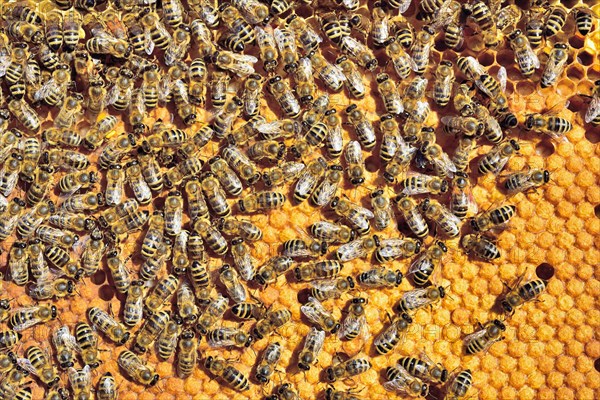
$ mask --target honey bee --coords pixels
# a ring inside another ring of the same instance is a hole
[[[211,171],[203,175],[201,183],[201,189],[208,204],[218,217],[225,217],[231,215],[231,209],[226,199],[226,195],[218,180]]]
[[[258,113],[262,96],[263,81],[261,76],[257,74],[250,74],[246,79],[244,85],[243,91],[241,95],[241,99],[243,103],[244,113],[249,117],[255,117]]]
[[[145,311],[149,316],[159,311],[174,295],[179,285],[179,278],[176,276],[171,274],[159,280],[144,299]]]
[[[154,386],[159,379],[159,375],[155,373],[154,369],[145,364],[137,355],[128,350],[123,350],[119,355],[117,361],[118,365],[137,383],[147,386]]]
[[[226,240],[214,225],[206,218],[198,218],[194,223],[194,231],[199,233],[202,237],[206,243],[216,254],[220,255],[224,255],[229,250],[229,246]]]
[[[361,273],[357,276],[358,283],[368,288],[398,287],[403,279],[403,274],[399,270],[393,271],[384,267],[377,267]]]
[[[197,362],[198,350],[198,340],[192,330],[188,329],[183,332],[179,340],[178,347],[177,363],[176,367],[178,376],[183,378],[188,377],[191,375]]]
[[[169,193],[165,201],[164,211],[165,229],[165,233],[171,236],[175,236],[181,233],[182,227],[183,200],[180,191],[174,191]]]
[[[385,157],[389,157],[392,152],[393,154],[385,168],[383,176],[387,182],[394,183],[398,181],[398,177],[403,176],[408,169],[409,165],[413,158],[413,155],[417,152],[417,148],[413,147],[406,143],[402,137],[398,135],[394,138],[392,135],[384,134],[384,139],[385,141],[387,136],[390,140],[390,144],[393,143],[393,152],[389,147],[385,149],[386,142],[382,143],[381,152],[386,154]]]
[[[204,367],[210,371],[214,375],[222,379],[229,386],[238,391],[245,391],[250,389],[248,379],[240,371],[231,365],[228,365],[226,361],[220,358],[208,356],[204,363]]]
[[[253,279],[256,273],[256,260],[253,259],[250,254],[250,250],[246,244],[244,244],[244,238],[239,237],[232,240],[231,245],[231,251],[234,263],[240,274],[243,280],[249,281]]]
[[[262,60],[265,71],[269,72],[273,71],[277,68],[278,64],[279,53],[277,49],[277,45],[275,39],[272,29],[266,29],[259,26],[254,27],[256,38],[256,43],[260,50],[260,59]]]
[[[343,87],[346,78],[342,71],[338,66],[327,61],[320,52],[312,51],[307,55],[312,67],[321,81],[330,89],[335,92],[340,91]]]
[[[106,312],[96,307],[88,308],[87,314],[89,319],[92,324],[108,338],[115,343],[123,344],[127,342],[130,336],[130,334],[123,325],[122,325]]]
[[[12,330],[4,330],[0,332],[0,349],[5,350],[9,349],[17,345],[21,338],[22,338],[22,334],[16,331]]]
[[[285,195],[281,193],[272,191],[262,191],[255,194],[250,194],[246,196],[238,201],[238,207],[240,211],[245,213],[264,212],[283,207],[287,199]]]
[[[79,348],[75,338],[70,332],[68,326],[64,326],[54,331],[52,338],[52,342],[55,348],[60,367],[64,370],[74,366],[74,352]]]
[[[411,375],[400,365],[396,363],[396,366],[386,368],[386,376],[387,380],[384,384],[385,389],[392,392],[396,392],[412,397],[421,397],[425,398],[429,393],[429,385],[418,378]]]
[[[404,49],[401,43],[394,38],[389,38],[385,45],[385,50],[387,55],[390,59],[397,75],[400,79],[405,79],[409,76],[412,69],[415,68],[413,59],[410,56]]]
[[[550,178],[550,174],[548,170],[533,169],[526,172],[518,172],[508,175],[503,185],[511,196],[520,192],[526,192],[532,189],[535,189],[549,182]]]
[[[401,183],[404,187],[402,194],[407,195],[412,195],[429,193],[434,194],[446,193],[448,190],[448,182],[442,178],[418,173],[412,173],[409,177],[404,179]]]
[[[8,104],[8,109],[23,126],[30,131],[36,132],[40,129],[41,124],[38,113],[23,99],[12,99]]]
[[[340,217],[345,218],[356,231],[360,235],[367,235],[370,231],[370,222],[369,220],[374,218],[374,215],[371,211],[349,201],[335,196],[330,205],[331,209]]]
[[[53,274],[48,274],[48,276],[43,277],[29,287],[28,290],[30,297],[36,300],[46,300],[54,297],[61,298],[73,295],[74,289],[74,283],[72,280],[63,278],[54,278]]]
[[[323,280],[311,283],[310,295],[317,300],[322,301],[341,297],[342,295],[355,287],[354,280],[350,277],[342,277],[334,279],[328,280]]]
[[[568,58],[567,44],[563,43],[555,43],[553,48],[550,53],[540,81],[540,87],[545,88],[554,85],[563,71]]]
[[[294,13],[289,16],[286,20],[286,27],[290,29],[294,34],[296,38],[307,54],[308,53],[318,50],[319,46],[322,41],[322,39],[307,21],[303,18]]]
[[[371,199],[371,206],[373,207],[374,221],[374,225],[377,230],[384,230],[390,223],[394,218],[390,200],[384,196],[382,188],[371,193],[370,197]]]
[[[374,235],[371,237],[359,238],[338,247],[336,251],[336,256],[339,261],[344,262],[350,261],[359,258],[364,258],[371,254],[380,246],[380,241],[378,235]]]
[[[521,276],[513,287],[506,285],[509,291],[507,294],[505,294],[501,303],[503,309],[506,313],[513,314],[515,308],[524,304],[525,302],[535,300],[546,288],[548,284],[547,280],[537,279],[521,284],[523,277]]]
[[[278,277],[286,273],[291,267],[293,263],[293,258],[286,256],[276,256],[269,258],[266,263],[260,266],[254,278],[259,284],[263,285],[267,285],[276,281]]]
[[[429,64],[430,52],[435,37],[434,32],[430,27],[424,26],[422,30],[416,34],[412,50],[413,70],[418,74],[423,74]]]
[[[359,110],[356,104],[351,104],[345,111],[348,117],[350,123],[354,126],[356,134],[362,146],[367,150],[371,150],[375,146],[376,140],[375,131],[371,122],[366,117],[366,115],[363,111]]]
[[[225,103],[227,95],[226,96],[227,91],[231,78],[231,76],[225,71],[219,71],[217,70],[212,73],[210,84],[211,86],[211,101],[213,106],[218,109],[223,107]]]
[[[557,116],[550,112],[542,114],[536,113],[527,115],[525,123],[525,130],[532,130],[544,133],[555,139],[559,139],[567,133],[571,131],[572,127],[571,122],[564,118]]]
[[[384,47],[386,43],[390,37],[391,32],[390,25],[390,18],[385,10],[380,3],[373,7],[371,11],[372,21],[372,28],[370,34],[371,39],[372,37],[373,44],[376,48],[380,47]]]
[[[466,395],[472,384],[472,376],[471,372],[468,368],[467,370],[463,370],[457,373],[451,377],[446,385],[446,399],[451,400],[458,400]]]
[[[123,308],[123,322],[128,327],[132,327],[141,321],[143,314],[143,302],[145,293],[144,286],[144,282],[141,280],[136,280],[132,281],[127,274],[127,285],[125,289],[126,296]],[[119,292],[122,292],[124,288],[120,288]]]
[[[308,228],[311,234],[314,238],[327,243],[347,243],[355,238],[355,232],[349,228],[347,226],[326,221],[320,221],[313,224]]]
[[[294,72],[294,78],[296,85],[296,91],[302,104],[311,104],[314,98],[317,88],[314,81],[314,76],[313,65],[310,59],[305,57],[303,57],[298,60],[297,67]]]
[[[455,172],[457,171],[456,166],[452,162],[450,158],[438,144],[425,141],[420,148],[420,152],[426,160],[433,164],[434,173],[440,177],[453,177]]]
[[[26,358],[22,358],[18,360],[18,365],[29,373],[38,377],[43,384],[49,388],[51,388],[57,384],[60,379],[49,355],[42,349],[36,346],[29,346],[25,352]]]
[[[345,361],[336,363],[330,367],[325,370],[327,377],[329,381],[334,382],[337,380],[344,380],[361,374],[367,371],[372,367],[371,362],[367,358],[363,357],[354,357]]]
[[[407,258],[420,252],[421,246],[421,242],[418,240],[410,238],[390,238],[380,240],[380,246],[375,251],[375,258],[378,262],[383,263],[389,262],[401,258]]]
[[[247,297],[247,292],[246,288],[240,281],[238,272],[234,269],[228,264],[224,264],[221,268],[219,272],[219,279],[225,287],[228,294],[234,303],[240,303],[246,301]]]
[[[284,68],[287,72],[293,72],[297,68],[299,59],[295,36],[290,29],[278,27],[274,29],[274,38],[279,50],[280,56],[283,62]]]
[[[242,179],[249,185],[252,185],[260,179],[260,174],[256,166],[238,147],[229,145],[222,150],[222,157],[228,164],[238,175]]]
[[[469,234],[464,236],[461,240],[461,244],[465,250],[465,253],[468,254],[473,253],[478,257],[482,259],[490,261],[496,259],[500,257],[500,251],[494,243],[490,240],[480,235]]]
[[[302,126],[309,130],[314,124],[321,122],[324,117],[325,112],[329,109],[330,102],[330,98],[328,94],[324,93],[315,99],[315,101],[311,104],[310,108],[305,111],[302,116]]]
[[[543,32],[545,37],[548,38],[556,34],[561,31],[566,22],[568,16],[568,12],[562,4],[558,4],[551,7],[548,15],[546,19],[544,28]]]
[[[218,293],[218,297],[215,299],[211,299],[209,303],[204,311],[199,317],[195,327],[202,335],[206,335],[211,327],[215,325],[218,320],[220,320],[227,309],[229,300]]]
[[[475,202],[471,191],[470,182],[467,174],[459,171],[455,175],[452,181],[452,189],[450,203],[450,211],[457,217],[462,220],[470,213],[476,214],[478,210],[477,205]]]
[[[316,187],[312,194],[311,199],[314,205],[321,207],[329,203],[337,191],[342,178],[342,167],[339,165],[332,165],[325,173],[324,179]]]
[[[377,88],[386,109],[386,112],[393,115],[398,115],[404,112],[404,108],[401,97],[395,84],[390,78],[388,74],[384,73],[379,73],[376,78],[377,84]]]
[[[44,34],[40,26],[25,21],[17,20],[8,20],[6,28],[8,34],[13,37],[20,41],[31,43],[35,45],[40,44],[44,38]]]
[[[453,64],[449,61],[442,61],[436,69],[434,86],[433,91],[433,97],[436,104],[444,108],[450,101],[452,90],[452,85],[454,81],[454,73]]]
[[[442,241],[437,241],[428,248],[418,257],[414,260],[409,269],[408,274],[412,276],[415,286],[423,286],[432,281],[434,273],[440,269],[442,259],[447,251],[447,247]]]
[[[325,332],[329,332],[334,334],[340,329],[340,323],[336,320],[334,318],[332,314],[324,308],[320,301],[313,297],[309,297],[308,302],[300,307],[302,313],[313,323],[320,327]],[[299,358],[302,361],[302,352]]]
[[[8,260],[8,270],[12,281],[19,286],[24,286],[29,280],[29,272],[27,267],[27,263],[29,259],[29,253],[27,250],[27,244],[22,242],[14,242],[11,247]]]
[[[277,364],[281,358],[282,354],[282,347],[277,341],[268,345],[264,351],[256,369],[256,375],[255,373],[256,380],[263,384],[267,384],[270,380],[272,375],[275,371]]]
[[[514,153],[520,150],[520,145],[516,140],[513,139],[500,143],[495,146],[485,155],[480,160],[478,164],[478,170],[480,174],[485,174],[491,172],[496,175],[499,174]]]
[[[403,334],[409,327],[412,322],[412,318],[407,314],[403,313],[400,317],[397,317],[391,321],[391,324],[376,337],[373,344],[377,353],[383,355],[388,353],[394,349],[399,342]]]
[[[575,22],[577,30],[582,36],[586,36],[592,30],[594,18],[598,18],[597,16],[591,9],[584,6],[578,6],[571,10],[571,13],[574,13]]]
[[[225,218],[221,218],[218,223],[219,230],[228,235],[233,236],[238,236],[242,237],[245,241],[256,241],[261,239],[263,235],[262,230],[255,225],[249,221],[244,221],[238,220],[232,217]]]
[[[99,379],[96,391],[96,395],[99,400],[116,400],[118,396],[118,391],[116,382],[114,378],[110,372],[107,372]]]
[[[240,319],[246,320],[253,319],[259,320],[265,318],[267,313],[267,309],[262,303],[242,302],[234,305],[231,309],[231,313],[235,316]]]
[[[506,329],[505,323],[497,319],[489,321],[483,325],[479,324],[479,330],[465,337],[464,340],[465,350],[466,354],[471,355],[479,352],[483,352],[490,348],[495,343],[504,339],[501,335]]]
[[[159,335],[157,339],[157,352],[160,359],[165,360],[169,359],[174,352],[177,345],[177,342],[181,332],[182,321],[178,319],[171,319],[163,330]]]
[[[436,223],[436,224],[448,237],[452,238],[458,236],[460,232],[461,220],[453,214],[444,206],[435,200],[427,198],[420,205],[421,208],[425,217],[426,218]]]
[[[532,75],[541,65],[537,56],[533,51],[526,35],[525,36],[521,30],[517,29],[509,35],[510,44],[515,54],[515,59],[523,76],[528,77]]]
[[[442,300],[446,295],[446,291],[444,287],[440,286],[432,286],[425,288],[419,288],[411,290],[403,294],[398,304],[395,308],[396,313],[405,313],[409,314],[413,313],[417,310],[428,306],[431,307]]]
[[[132,150],[136,143],[135,138],[133,134],[122,134],[111,139],[103,149],[98,159],[100,167],[104,169],[108,169],[110,165],[117,163],[123,155]]]
[[[18,221],[22,211],[25,207],[25,202],[20,199],[15,197],[7,206],[5,211],[0,214],[0,240],[4,241],[7,237],[11,235],[17,226]]]
[[[339,17],[333,13],[328,13],[322,17],[318,17],[321,29],[327,38],[337,45],[341,45],[340,44],[343,38],[349,36],[351,33],[351,25],[348,17],[344,15]]]
[[[446,133],[451,134],[461,134],[467,137],[475,137],[480,136],[483,134],[485,126],[484,123],[473,117],[451,116],[447,115],[442,117],[441,121],[445,125],[444,129]]]
[[[163,330],[170,319],[169,313],[165,311],[160,311],[149,316],[139,330],[132,348],[135,353],[145,353],[158,337],[159,333]]]
[[[267,160],[273,162],[277,162],[281,160],[286,154],[286,148],[285,144],[274,140],[258,140],[248,147],[247,153],[250,158],[255,161]]]
[[[365,44],[350,36],[346,36],[341,39],[340,49],[354,59],[361,67],[365,68],[370,71],[373,71],[378,65],[378,61],[375,57],[373,53]]]
[[[254,339],[261,339],[270,334],[278,328],[284,325],[291,320],[292,315],[290,311],[286,309],[277,310],[268,312],[266,316],[262,319],[258,321],[252,331],[252,335]]]
[[[85,366],[80,371],[72,367],[68,370],[68,376],[70,385],[73,392],[74,399],[82,400],[91,398],[91,371],[89,366]]]
[[[297,121],[290,119],[282,119],[269,122],[265,121],[258,122],[255,126],[255,128],[265,140],[271,140],[283,137],[284,138],[288,138],[301,134],[302,125]]]
[[[209,331],[206,337],[209,346],[214,347],[249,347],[253,339],[251,335],[238,328],[225,327],[221,327],[210,331]]]
[[[305,371],[308,371],[312,365],[316,364],[318,356],[322,349],[325,337],[325,331],[312,327],[305,339],[304,345],[302,350],[299,355],[298,360],[298,368]]]

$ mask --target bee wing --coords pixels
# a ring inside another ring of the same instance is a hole
[[[0,58],[0,77],[2,77],[6,74],[6,70],[7,68],[11,63],[11,57],[8,53],[7,55],[1,55]]]
[[[368,219],[373,219],[374,217],[374,215],[372,211],[366,208],[359,206],[354,206],[354,211],[360,215],[360,216],[365,218]]]
[[[363,245],[363,239],[355,239],[357,240],[341,245],[337,250],[337,254],[339,259],[343,262],[366,256],[366,252]]]
[[[50,78],[47,82],[40,87],[34,94],[34,100],[37,102],[41,101],[53,90],[56,85],[54,78]]]
[[[432,302],[426,295],[428,289],[415,289],[407,292],[403,294],[401,300],[412,307],[409,308],[413,309],[420,308]]]
[[[284,51],[288,46],[291,52],[297,53],[297,48],[295,40],[287,40],[286,34],[279,28],[275,28],[274,33],[274,37],[280,52]],[[289,31],[287,32],[291,35]]]
[[[398,335],[398,328],[396,323],[392,322],[390,326],[389,326],[383,331],[375,338],[374,343],[375,346],[379,346],[384,343],[387,343],[392,339]]]
[[[466,336],[463,341],[466,345],[467,344],[475,340],[477,340],[485,336],[487,332],[485,328],[483,328],[473,333]],[[481,351],[482,352],[484,352],[488,349],[496,342],[502,339],[499,338],[497,339],[491,340],[487,340]]]
[[[189,102],[188,91],[186,86],[183,80],[179,79],[174,82],[173,81],[173,86],[172,90],[177,92],[181,97],[183,102],[187,103]]]
[[[593,121],[599,114],[600,116],[600,96],[594,96],[589,104],[588,108],[586,111],[585,116],[584,118],[586,123],[589,123]]]
[[[508,194],[513,194],[517,193],[521,191],[526,191],[530,189],[535,186],[535,183],[530,179],[528,174],[524,173],[516,173],[518,174],[511,175],[507,177],[507,180],[511,179],[515,180],[519,183],[516,184],[517,190],[508,190]]]
[[[381,241],[380,246],[377,250],[381,256],[386,257],[397,258],[403,254],[402,246],[404,243],[404,239],[398,238],[388,238],[390,239],[385,239]]]
[[[332,182],[328,179],[326,179],[321,183],[319,192],[315,197],[314,201],[317,206],[322,206],[330,202],[337,191],[339,184]]]
[[[399,372],[393,379],[384,383],[383,385],[386,390],[396,392],[407,395],[410,395],[410,391],[408,389],[408,383],[412,380],[410,375],[401,365],[396,365],[395,367]]]
[[[353,314],[349,314],[343,321],[338,332],[338,337],[341,339],[345,337],[349,333],[358,331],[359,335],[363,340],[367,340],[369,333],[366,324],[366,319],[365,315],[357,316]]]
[[[232,251],[233,259],[234,259],[234,263],[238,268],[240,275],[244,280],[249,281],[254,277],[255,269],[253,265],[253,261],[249,253],[250,252],[245,252],[241,253]]]
[[[412,1],[410,0],[402,0],[402,4],[401,2],[398,9],[398,15],[403,14],[407,11],[410,6]]]
[[[304,81],[305,80],[313,79],[313,69],[312,64],[309,59],[310,58],[304,57],[303,57],[299,59],[296,75],[297,74],[303,77]]]
[[[256,124],[254,128],[259,132],[266,135],[273,135],[278,134],[281,130],[281,124],[282,124],[280,120],[274,120],[276,121],[266,122],[261,122],[257,124]]]
[[[337,282],[338,281],[334,280],[329,279],[331,280],[327,280],[315,281],[311,282],[311,286],[315,289],[322,291],[329,292],[335,290],[336,290]]]
[[[507,72],[505,67],[501,66],[498,71],[497,76],[501,88],[503,92],[506,90],[507,78]],[[539,67],[539,60],[538,62],[538,69]]]
[[[38,372],[29,359],[25,358],[17,358],[17,365],[26,371],[33,375],[38,376]]]
[[[351,74],[345,75],[347,84],[354,88],[356,92],[363,93],[367,90],[366,89],[362,76],[358,70],[355,70],[350,73]]]
[[[409,268],[408,273],[408,274],[413,275],[418,271],[422,270],[427,267],[428,263],[424,262],[428,256],[428,251],[421,253],[413,262]]]
[[[348,142],[344,155],[345,159],[349,163],[357,164],[362,162],[362,151],[359,141],[352,141]]]

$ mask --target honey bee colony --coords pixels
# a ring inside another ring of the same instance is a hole
[[[453,399],[600,399],[599,285],[600,179],[600,65],[598,57],[600,7],[592,1],[290,0],[46,0],[0,1],[0,243],[0,400],[17,399],[317,399],[335,400],[404,398]]]

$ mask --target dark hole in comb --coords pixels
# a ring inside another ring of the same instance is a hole
[[[489,53],[482,53],[482,54],[478,56],[478,61],[484,66],[489,66],[493,64],[494,62],[494,58],[493,54]]]
[[[600,204],[599,204],[595,206],[594,209],[595,216],[598,218],[600,218]]]
[[[560,2],[567,8],[573,8],[578,2],[578,0],[564,0]]]
[[[600,142],[600,126],[590,126],[586,129],[585,134],[585,138],[590,142],[594,144],[596,144]]]
[[[99,285],[105,282],[106,278],[106,274],[104,271],[100,270],[93,274],[90,279],[91,279],[92,283]]]
[[[530,0],[515,0],[515,5],[516,5],[520,8],[525,10],[529,9],[530,5]]]
[[[377,171],[379,168],[379,164],[377,160],[377,157],[373,156],[371,156],[365,159],[365,167],[367,171],[372,173]]]
[[[585,51],[581,51],[578,55],[578,58],[582,65],[587,66],[591,65],[594,61],[594,57],[591,53],[586,50],[583,50]]]
[[[585,75],[583,69],[579,66],[576,65],[571,67],[567,70],[567,76],[572,79],[578,81],[584,78]]]
[[[541,263],[536,269],[536,274],[538,278],[545,280],[550,280],[554,275],[555,270],[553,266],[547,263]]]
[[[535,149],[536,153],[537,154],[541,156],[548,156],[552,155],[555,151],[554,145],[548,140],[542,140],[536,145]]]
[[[600,358],[599,358],[594,361],[594,367],[596,371],[600,372]]]
[[[571,36],[573,37],[569,38],[569,43],[571,47],[578,49],[582,48],[584,45],[584,39],[580,37],[576,36]]]
[[[518,82],[516,88],[517,93],[521,95],[527,95],[531,94],[535,91],[536,87],[535,86],[532,82],[528,81],[524,81],[522,82]]]
[[[101,299],[105,301],[109,301],[115,296],[115,292],[113,288],[111,286],[107,285],[102,285],[104,286],[101,286],[98,292]]]

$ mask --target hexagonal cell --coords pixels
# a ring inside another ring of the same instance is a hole
[[[480,54],[477,58],[481,65],[485,66],[489,66],[493,64],[494,64],[495,60],[494,54],[491,52],[486,52],[481,54]]]
[[[579,81],[585,77],[585,72],[582,66],[577,64],[570,66],[567,70],[567,77],[575,81]]]
[[[587,68],[586,74],[587,78],[588,79],[593,82],[599,79],[600,79],[600,66],[596,64],[595,64]]]
[[[555,270],[553,266],[551,264],[547,263],[543,263],[539,265],[538,265],[536,269],[536,274],[538,278],[545,280],[549,280],[554,276]]]
[[[556,86],[556,90],[559,95],[566,97],[568,97],[575,93],[575,89],[576,87],[575,83],[571,80],[567,78],[560,80]]]
[[[545,157],[552,155],[556,150],[552,142],[548,139],[545,138],[539,142],[535,147],[535,152],[539,155]]]
[[[518,82],[516,85],[516,92],[520,94],[525,96],[534,93],[536,89],[536,85],[534,82],[530,81],[521,81],[523,82]]]
[[[571,36],[568,41],[571,47],[575,49],[580,49],[584,47],[584,38],[583,38],[579,36]]]
[[[594,62],[594,57],[589,51],[584,49],[584,50],[579,51],[577,55],[578,62],[585,66],[589,66],[593,64]]]
[[[596,126],[594,127],[590,127],[586,129],[585,136],[586,140],[594,144],[596,144],[600,142],[600,127]]]
[[[600,218],[600,204],[599,204],[595,206],[594,209],[595,216],[598,218]]]

